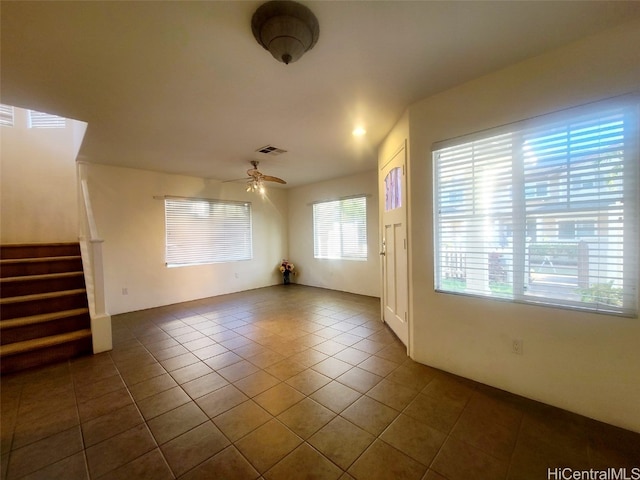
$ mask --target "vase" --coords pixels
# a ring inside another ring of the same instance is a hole
[[[285,284],[289,284],[290,282],[290,272],[287,270],[286,269],[284,273],[283,271],[283,283]]]

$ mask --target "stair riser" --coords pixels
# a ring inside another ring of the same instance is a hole
[[[80,289],[85,287],[84,279],[83,275],[46,279],[30,279],[28,276],[23,279],[10,282],[3,282],[0,287],[2,290],[2,296],[6,298],[10,297],[67,290]]]
[[[42,365],[58,362],[82,355],[88,355],[92,353],[92,343],[91,338],[84,339],[55,346],[44,349],[36,350],[26,353],[4,357],[0,365],[2,374],[23,370]]]
[[[60,256],[73,256],[80,255],[80,249],[79,244],[53,244],[49,245],[43,244],[33,244],[29,245],[4,245],[0,247],[0,259],[32,258]]]
[[[22,262],[3,264],[0,271],[2,278],[53,273],[62,273],[82,270],[82,262],[80,258],[73,258],[71,259],[63,259],[39,262]]]
[[[4,320],[35,315],[79,308],[86,308],[88,304],[85,291],[82,293],[52,298],[40,299],[17,302],[3,305],[0,314],[0,318]]]
[[[53,321],[7,329],[3,329],[0,339],[2,345],[54,335],[90,328],[90,318],[88,314],[83,314],[77,316],[54,320]]]

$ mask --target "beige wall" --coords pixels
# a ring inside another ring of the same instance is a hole
[[[491,74],[416,103],[409,108],[410,139],[409,176],[410,214],[410,289],[411,353],[416,360],[491,385],[625,428],[640,431],[640,349],[640,320],[616,317],[434,293],[432,171],[431,146],[434,142],[640,89],[640,23],[634,22]],[[393,149],[398,138],[405,134],[406,126],[402,121],[391,133],[381,150]],[[515,356],[512,352],[512,339],[523,339],[524,354]]]
[[[67,127],[62,129],[27,129],[27,110],[15,109],[14,127],[0,127],[1,149],[0,176],[1,180],[0,197],[0,243],[74,242],[78,240],[78,209],[76,187],[76,156],[86,128],[86,123],[67,119]]]
[[[287,253],[288,212],[286,191],[271,188],[266,197],[246,192],[243,184],[212,182],[199,178],[166,174],[141,170],[100,165],[87,165],[88,184],[99,236],[104,239],[103,249],[107,311],[114,314],[181,302],[276,284],[281,280],[276,268]],[[168,195],[252,202],[253,248],[253,259],[249,261],[169,268],[165,266],[165,242],[164,201],[153,197]]]
[[[375,170],[366,173],[313,184],[289,190],[289,258],[299,270],[299,274],[294,281],[301,284],[372,296],[380,296],[380,266],[378,246],[378,209],[377,176]],[[367,195],[367,223],[368,257],[367,261],[325,259],[314,259],[313,221],[313,202],[330,200],[359,194]]]

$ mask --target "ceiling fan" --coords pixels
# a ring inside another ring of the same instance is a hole
[[[262,194],[264,191],[264,182],[274,182],[282,184],[286,184],[286,182],[280,178],[272,176],[265,175],[258,170],[258,166],[259,162],[255,160],[250,162],[253,167],[252,169],[247,170],[247,191],[260,191]]]

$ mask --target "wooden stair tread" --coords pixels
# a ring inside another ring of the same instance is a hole
[[[0,259],[0,264],[30,263],[41,263],[54,261],[67,260],[74,260],[82,258],[80,255],[73,255],[71,256],[64,256],[42,257],[14,258]]]
[[[80,294],[86,292],[86,289],[82,288],[81,289],[77,289],[57,291],[26,295],[11,297],[4,298],[0,298],[0,305],[5,305],[13,303],[24,302],[36,300],[44,300],[49,299]]]
[[[9,344],[0,346],[0,356],[2,357],[24,353],[53,346],[71,342],[91,337],[91,329],[83,329],[76,331],[29,340]]]
[[[4,248],[39,247],[48,247],[69,246],[73,246],[78,245],[78,242],[71,241],[67,242],[54,242],[32,243],[9,243],[0,245]]]
[[[78,309],[67,310],[48,313],[16,318],[0,321],[0,330],[15,328],[58,320],[75,316],[89,313],[89,308],[80,308]]]
[[[27,258],[46,257],[66,255],[80,255],[80,244],[77,242],[58,242],[54,243],[26,243],[4,244],[0,245],[0,259],[14,259]]]
[[[41,274],[29,275],[10,277],[0,278],[0,283],[9,283],[22,281],[39,280],[43,280],[65,278],[74,277],[84,275],[83,271],[75,271],[71,272],[51,273],[45,274]]]

